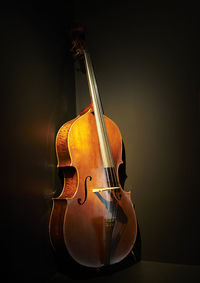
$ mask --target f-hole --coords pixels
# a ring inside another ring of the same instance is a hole
[[[87,180],[89,179],[90,182],[92,179],[92,177],[91,176],[87,176],[85,179],[85,197],[83,201],[81,201],[81,198],[78,198],[78,202],[81,206],[82,205],[86,202],[87,198]]]

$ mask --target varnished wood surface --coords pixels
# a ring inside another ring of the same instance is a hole
[[[66,123],[59,129],[56,139],[56,149],[58,164],[57,166],[60,167],[69,166],[70,164],[70,158],[68,146],[68,134],[71,126],[76,119],[74,119]]]
[[[53,246],[54,250],[61,252],[66,249],[64,242],[63,226],[64,218],[66,213],[67,205],[67,200],[65,199],[53,199],[53,205],[51,214],[50,219],[49,231],[51,236],[50,238],[52,246]]]
[[[102,188],[107,187],[107,182],[100,151],[95,119],[90,108],[86,113],[78,117],[65,125],[64,131],[61,129],[58,134],[57,143],[58,166],[63,166],[66,180],[61,195],[57,198],[56,202],[67,200],[67,208],[62,211],[62,218],[54,207],[52,214],[50,227],[56,219],[63,225],[63,237],[57,238],[60,241],[65,245],[69,253],[75,261],[83,265],[91,267],[100,267],[106,264],[106,259],[108,255],[107,247],[109,246],[110,252],[110,264],[121,261],[132,249],[136,239],[137,231],[137,224],[136,217],[132,202],[129,193],[124,192],[120,186],[121,199],[119,201],[113,192],[103,191],[99,193],[93,192],[93,188]],[[106,117],[104,117],[116,171],[122,162],[122,140],[120,132],[116,124]],[[115,219],[112,235],[111,234],[112,242],[108,246],[108,239],[110,236],[106,236],[105,229],[105,223],[109,222],[111,219]],[[79,200],[84,201],[85,197],[85,181],[88,176],[92,178],[87,180],[87,198],[83,205],[80,205]],[[56,239],[55,233],[57,229],[50,229],[50,234],[51,238]],[[70,174],[66,173],[69,168],[73,168]],[[63,162],[64,156],[67,157],[67,163]],[[60,224],[57,226],[60,230]],[[56,246],[56,240],[53,245]],[[67,133],[66,137],[63,133]]]

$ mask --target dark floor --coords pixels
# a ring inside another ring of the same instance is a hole
[[[183,265],[167,263],[152,262],[146,261],[141,261],[136,264],[119,271],[116,271],[110,274],[102,275],[97,275],[91,278],[87,279],[72,279],[65,275],[61,273],[57,273],[52,276],[49,280],[49,282],[88,282],[116,282],[114,283],[121,282],[130,282],[139,283],[150,282],[175,283],[179,282],[186,283],[184,282],[191,283],[195,283],[200,282],[200,266],[188,265]]]

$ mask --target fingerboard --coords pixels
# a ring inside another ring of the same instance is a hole
[[[93,68],[90,57],[89,53],[84,50],[83,52],[84,54],[85,63],[86,71],[88,82],[91,98],[93,106],[96,123],[99,142],[102,159],[103,164],[104,168],[114,168],[114,164],[111,150],[109,141],[105,124],[101,102],[97,86]]]

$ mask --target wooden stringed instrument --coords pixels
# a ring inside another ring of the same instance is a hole
[[[84,64],[88,82],[91,99],[91,104],[84,109],[77,117],[72,120],[67,122],[59,129],[56,139],[56,149],[58,164],[57,166],[62,170],[64,177],[64,185],[61,194],[57,197],[53,198],[53,205],[49,225],[50,240],[55,251],[63,253],[67,252],[75,261],[84,266],[96,268],[114,264],[124,259],[132,251],[137,235],[137,220],[130,193],[123,190],[120,184],[118,171],[121,163],[122,165],[122,139],[120,131],[116,124],[110,119],[104,115],[96,82],[94,72],[88,51],[83,40],[83,29],[79,27],[71,31],[71,36],[73,45],[72,50],[77,58]]]

